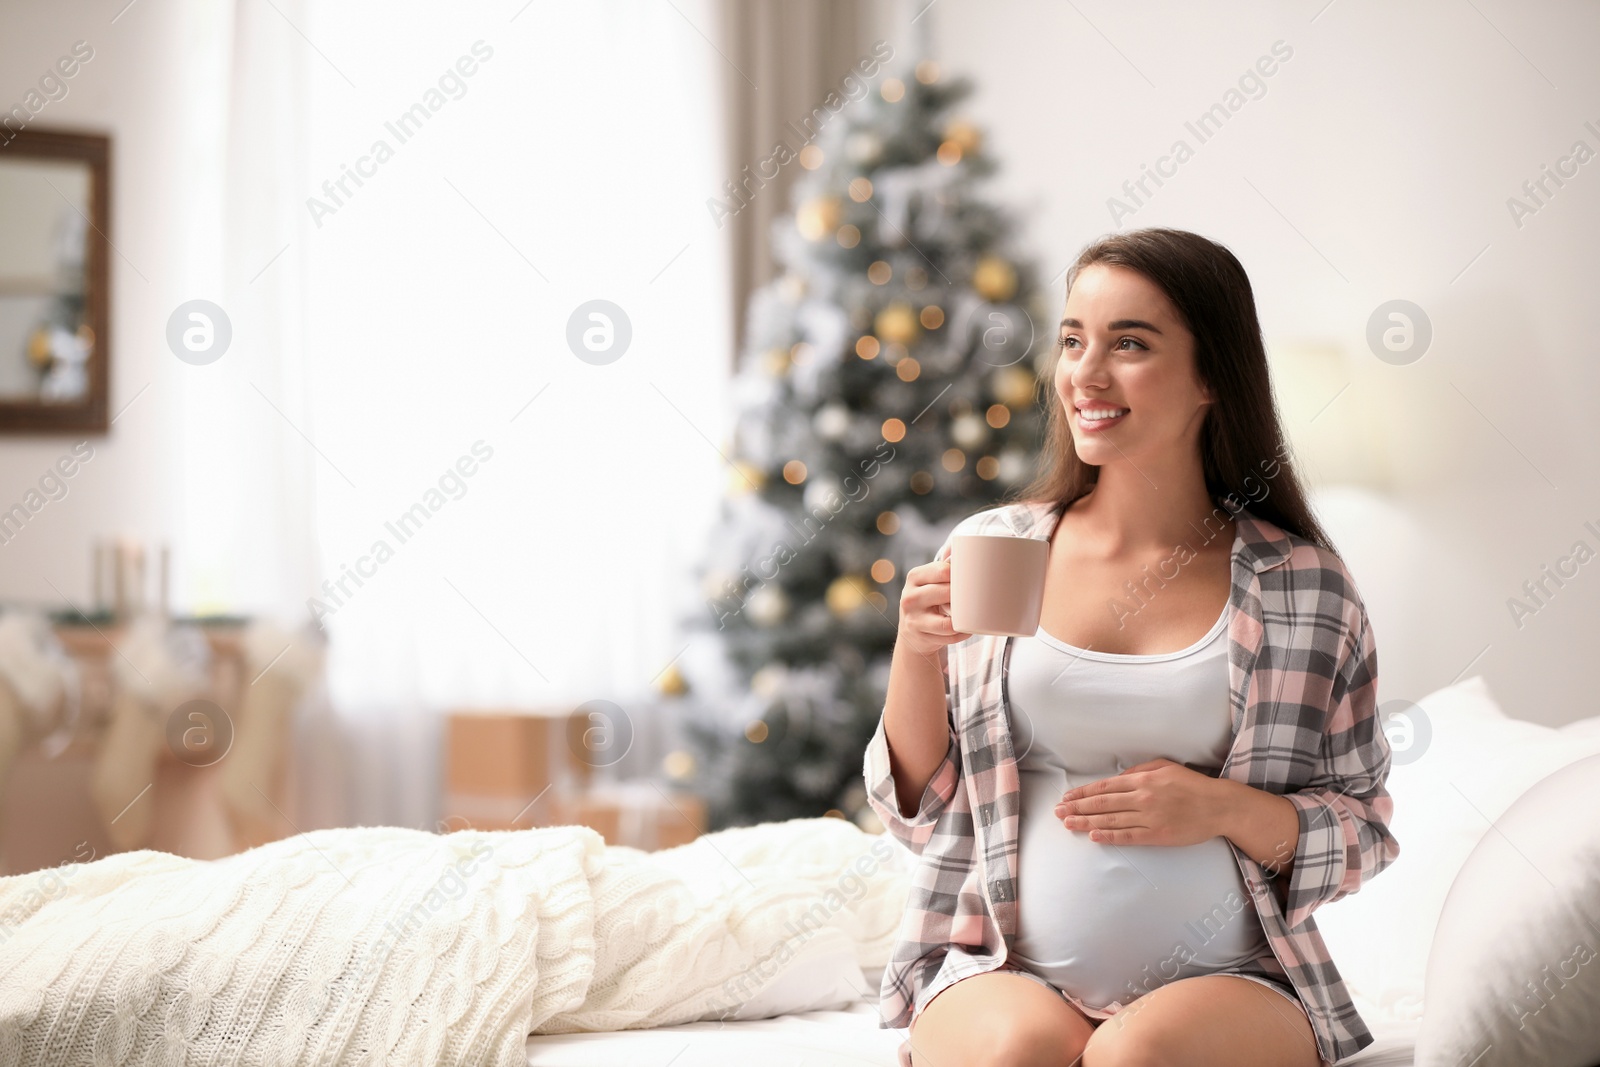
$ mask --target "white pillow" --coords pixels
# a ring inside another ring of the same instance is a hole
[[[1404,721],[1405,703],[1383,699],[1379,708],[1394,753],[1387,786],[1396,807],[1389,827],[1401,845],[1398,859],[1358,892],[1318,909],[1314,915],[1335,963],[1353,994],[1377,1013],[1369,1022],[1416,1020],[1423,1014],[1424,982],[1434,930],[1455,876],[1492,821],[1534,783],[1572,761],[1600,752],[1600,718],[1583,720],[1558,729],[1505,716],[1481,676],[1474,676],[1426,696]]]
[[[725,1016],[726,1021],[760,1019],[807,1011],[848,1008],[862,999],[863,973],[854,944],[831,928],[817,932],[823,935],[804,944],[767,985]]]
[[[1567,766],[1534,785],[1507,810],[1477,844],[1449,890],[1433,942],[1426,974],[1427,1011],[1422,1018],[1416,1045],[1416,1067],[1515,1067],[1536,1063],[1544,1067],[1590,1067],[1600,1061],[1600,819],[1600,756],[1590,756]]]

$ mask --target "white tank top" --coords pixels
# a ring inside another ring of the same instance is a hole
[[[1052,811],[1065,791],[1161,756],[1216,775],[1232,746],[1227,628],[1233,610],[1229,604],[1208,633],[1185,650],[1153,655],[1114,654],[1076,648],[1040,629],[1033,638],[1014,638],[1007,683],[1007,708],[1023,793],[1019,841],[1018,928],[1009,956],[1096,1009],[1122,1005],[1166,981],[1237,967],[1268,951],[1266,937],[1227,839],[1221,836],[1190,846],[1116,845],[1091,841],[1086,830],[1068,830]]]

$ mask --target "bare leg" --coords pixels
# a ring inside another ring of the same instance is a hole
[[[910,1035],[913,1067],[1071,1067],[1078,1062],[1095,1025],[1055,991],[1026,977],[1003,971],[993,971],[962,979],[938,993],[912,1021]]]
[[[1141,996],[1097,1027],[1083,1049],[1083,1067],[1146,1067],[1163,1064],[1182,1064],[1186,1067],[1320,1067],[1320,1057],[1311,1028],[1303,1009],[1258,983],[1234,975],[1214,974],[1175,980]]]

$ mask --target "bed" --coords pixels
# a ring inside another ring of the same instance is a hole
[[[669,1064],[698,1067],[746,1067],[753,1063],[792,1067],[895,1067],[904,1030],[879,1028],[874,995],[844,1008],[797,1013],[768,1019],[723,1023],[701,1022],[647,1030],[529,1037],[527,1044],[528,1067],[620,1067],[637,1064]],[[1358,1000],[1358,1006],[1374,1032],[1375,1043],[1340,1064],[1367,1067],[1412,1067],[1417,1020],[1374,1022],[1376,1015]]]
[[[1432,1059],[1417,1053],[1423,1024],[1424,986],[1433,935],[1454,879],[1478,843],[1522,794],[1560,769],[1600,755],[1600,717],[1581,719],[1557,730],[1505,716],[1481,676],[1472,676],[1405,707],[1406,721],[1386,723],[1396,747],[1389,785],[1396,807],[1391,826],[1402,845],[1402,856],[1359,892],[1319,909],[1317,923],[1375,1041],[1339,1067],[1426,1067],[1470,1061],[1444,1057],[1436,1028]],[[533,1035],[526,1042],[527,1067],[622,1067],[629,1064],[693,1064],[697,1067],[758,1063],[776,1065],[895,1065],[904,1030],[880,1028],[876,1010],[879,967],[863,966],[855,996],[825,1008],[741,1021],[688,1023],[647,1030]],[[1515,1056],[1481,1062],[1521,1063]]]
[[[436,834],[387,826],[314,831],[212,862],[146,850],[0,879],[0,1062],[11,1064],[156,1064],[225,1060],[245,1047],[263,1063],[338,1065],[378,1062],[507,1067],[752,1064],[895,1064],[905,1031],[880,1027],[875,1000],[908,893],[911,859],[891,836],[834,817],[726,829],[659,853],[608,845],[589,827]],[[1375,1041],[1345,1064],[1461,1067],[1455,1034],[1480,1042],[1473,1016],[1497,1014],[1510,995],[1497,982],[1526,974],[1540,959],[1461,961],[1459,947],[1531,944],[1521,901],[1449,924],[1484,843],[1507,837],[1526,798],[1575,769],[1600,784],[1600,716],[1555,729],[1506,717],[1477,675],[1406,706],[1409,732],[1389,777],[1400,858],[1358,892],[1318,909],[1317,924]],[[1565,855],[1600,857],[1600,839],[1578,850],[1593,824],[1564,817],[1600,804],[1600,787],[1539,816],[1561,833],[1541,871],[1568,888],[1560,913],[1600,901],[1600,861],[1581,869]],[[1536,1013],[1533,1033],[1561,1027],[1580,1054],[1600,1052],[1600,969],[1589,968]],[[1423,1017],[1425,978],[1457,990]],[[1500,1032],[1501,1049],[1479,1066],[1532,1062],[1502,1052],[1515,1033]],[[1486,880],[1497,888],[1519,857],[1509,854]],[[1432,945],[1435,927],[1457,933]]]

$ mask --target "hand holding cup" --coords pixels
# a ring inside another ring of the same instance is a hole
[[[947,547],[934,561],[908,569],[900,603],[900,617],[897,642],[924,656],[933,657],[944,647],[965,639],[971,635],[955,631],[949,611],[951,596],[951,563]]]

